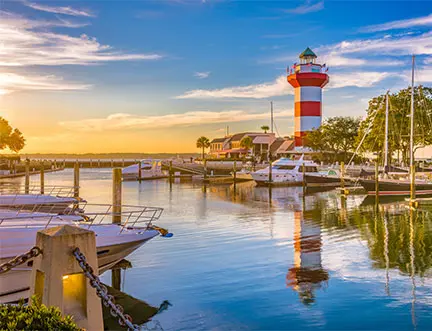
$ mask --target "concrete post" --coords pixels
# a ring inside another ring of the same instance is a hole
[[[74,165],[74,197],[77,198],[79,197],[79,183],[80,167],[78,162],[77,161]]]
[[[25,193],[28,194],[29,194],[29,189],[30,177],[29,179],[30,173],[30,161],[28,158],[25,163]]]
[[[31,275],[31,283],[30,292],[31,296],[35,295],[40,302],[47,306],[55,306],[59,308],[63,315],[72,315],[77,325],[81,328],[88,330],[103,330],[103,322],[101,301],[92,287],[72,253],[77,246],[84,255],[88,263],[93,269],[94,273],[98,276],[98,269],[96,243],[94,232],[75,226],[65,225],[44,230],[37,232],[36,245],[42,250],[42,254],[34,259]]]
[[[122,172],[120,168],[116,168],[114,169],[113,170],[113,192],[112,196],[113,212],[112,223],[116,223],[120,224],[121,222],[121,218],[122,190]]]
[[[44,174],[45,170],[44,167],[44,163],[42,160],[41,164],[40,175],[40,193],[43,194],[44,194],[44,176],[45,178]]]

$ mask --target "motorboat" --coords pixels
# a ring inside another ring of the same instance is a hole
[[[122,169],[122,174],[123,180],[135,180],[139,179],[140,174],[143,181],[144,180],[155,179],[164,177],[165,175],[162,170],[162,160],[144,159],[139,162],[139,163],[131,165]],[[140,167],[141,169],[141,175],[140,172]]]
[[[79,203],[80,199],[75,198],[71,197],[61,197],[42,194],[11,194],[9,195],[0,195],[0,209],[19,209],[33,211],[38,212],[61,213],[70,208],[70,206]]]
[[[339,171],[332,169],[328,169],[326,170],[322,170],[317,173],[305,173],[305,180],[307,187],[336,187],[341,185],[342,180]],[[344,177],[344,184],[350,184],[353,182],[351,178]]]
[[[303,155],[298,159],[282,158],[274,162],[271,166],[271,172],[269,167],[251,173],[252,177],[258,185],[268,185],[270,181],[270,171],[271,173],[271,184],[288,185],[297,185],[303,183],[303,172],[307,175],[312,174],[318,174],[318,164],[310,160],[305,160]]]
[[[26,252],[35,245],[37,231],[66,224],[80,227],[94,231],[96,238],[97,253],[99,269],[99,273],[102,273],[130,254],[151,239],[159,235],[168,236],[166,230],[156,226],[151,223],[160,218],[162,208],[127,206],[131,209],[117,213],[87,213],[83,215],[78,213],[69,215],[56,215],[45,213],[19,213],[10,210],[0,211],[0,264],[6,263],[15,257]],[[29,295],[30,281],[32,262],[29,262],[0,275],[0,303],[11,303],[16,302],[22,298],[26,299]],[[122,224],[114,224],[110,222],[110,217],[121,217]]]

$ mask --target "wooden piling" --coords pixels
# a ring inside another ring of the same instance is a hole
[[[102,167],[101,166],[101,163],[99,158],[98,160],[98,168]]]
[[[45,170],[44,167],[44,163],[42,160],[41,164],[40,173],[40,193],[43,194],[44,194],[44,176],[45,178],[44,174]]]
[[[307,185],[306,178],[306,170],[305,163],[303,163],[302,168],[302,178],[303,176],[302,182],[303,190],[303,194],[305,194]]]
[[[415,201],[416,197],[415,179],[415,165],[414,163],[411,167],[410,172],[410,198],[412,204]]]
[[[171,182],[173,175],[172,163],[173,163],[171,159],[169,162],[169,179]]]
[[[112,173],[113,185],[112,197],[113,211],[112,223],[119,224],[121,223],[121,218],[122,190],[122,173],[121,168],[114,168]]]
[[[126,160],[122,159],[122,166],[124,169],[125,165],[125,161]]]
[[[269,182],[270,186],[272,182],[272,161],[273,160],[269,159]]]
[[[235,184],[237,178],[236,171],[237,173],[236,168],[236,161],[234,161],[233,170],[233,180]]]
[[[208,179],[207,178],[207,161],[208,160],[204,159],[204,180]]]
[[[345,183],[344,179],[345,173],[345,166],[344,162],[341,162],[340,168],[340,172],[341,188],[344,189],[345,189]]]
[[[375,164],[375,189],[376,201],[378,201],[379,197],[379,168],[378,161],[376,161]]]
[[[140,160],[138,163],[138,181],[141,182],[142,180],[142,169],[141,167],[142,165]]]
[[[78,162],[75,162],[74,167],[74,197],[77,198],[79,197],[79,184],[80,166]]]
[[[114,162],[112,158],[111,161],[111,168],[114,168]]]
[[[25,194],[29,194],[30,178],[30,161],[28,158],[25,163]]]

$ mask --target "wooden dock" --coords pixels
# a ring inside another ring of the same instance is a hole
[[[27,173],[23,172],[19,172],[19,173],[3,175],[0,175],[0,179],[8,179],[21,177],[25,177]],[[62,171],[65,168],[59,168],[55,169],[52,169],[44,170],[45,173]],[[30,171],[29,173],[30,177],[32,175],[39,175],[41,171],[40,170]]]

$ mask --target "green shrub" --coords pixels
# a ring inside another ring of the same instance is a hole
[[[74,322],[71,316],[67,316],[63,317],[59,309],[55,307],[46,307],[45,305],[36,303],[38,300],[33,300],[33,305],[25,305],[21,303],[17,305],[0,305],[0,330],[49,330],[72,331],[83,331]]]

